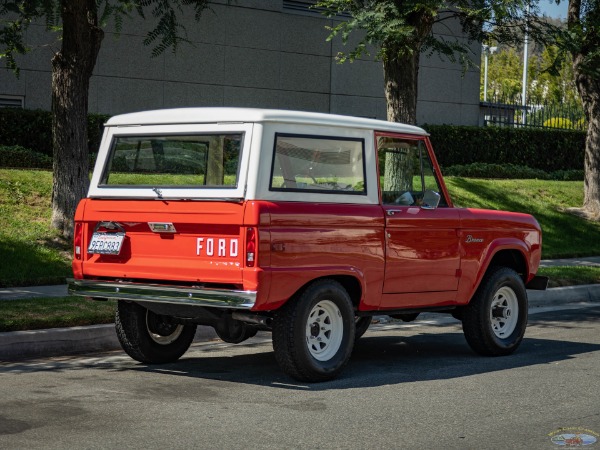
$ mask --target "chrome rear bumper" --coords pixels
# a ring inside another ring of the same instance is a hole
[[[257,291],[242,291],[222,289],[209,289],[180,286],[153,284],[145,284],[129,282],[121,282],[90,280],[67,278],[69,295],[137,301],[171,304],[238,309],[250,309],[255,305]]]

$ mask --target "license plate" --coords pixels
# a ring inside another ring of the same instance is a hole
[[[95,232],[92,236],[88,249],[88,253],[93,254],[100,254],[117,255],[120,253],[125,235],[124,233],[101,233]]]

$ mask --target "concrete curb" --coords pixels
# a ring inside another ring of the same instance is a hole
[[[113,323],[105,325],[100,325],[21,331],[0,333],[0,360],[10,360],[28,357],[63,355],[87,351],[102,351],[116,349],[119,345]]]
[[[530,307],[553,306],[560,304],[587,302],[600,302],[600,284],[592,284],[590,285],[569,286],[549,289],[545,291],[539,291],[529,290],[528,295]]]
[[[0,333],[0,361],[12,361],[28,358],[58,356],[114,350],[121,349],[116,333],[114,324],[105,324],[79,327],[61,328]],[[218,338],[213,328],[200,326],[197,330],[195,337],[195,342],[204,342]]]
[[[60,356],[81,353],[87,353],[119,349],[120,347],[113,324],[80,327],[62,328],[0,333],[0,361],[12,361],[28,358],[41,357]],[[543,291],[528,291],[530,308],[576,303],[600,302],[600,284],[554,288]],[[211,327],[199,326],[194,342],[204,342],[219,338]]]

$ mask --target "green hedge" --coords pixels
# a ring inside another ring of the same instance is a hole
[[[581,131],[546,129],[521,129],[505,127],[472,127],[441,125],[425,125],[424,127],[431,135],[431,139],[438,161],[442,167],[480,163],[522,166],[543,170],[548,173],[563,170],[582,170],[584,158],[585,132]]]
[[[441,125],[425,125],[424,127],[431,135],[431,139],[440,165],[445,168],[452,166],[479,163],[522,166],[542,170],[549,173],[559,171],[583,170],[585,132],[548,129],[521,129],[506,127],[472,127]],[[0,108],[0,145],[25,147],[52,157],[51,113],[47,111]],[[97,152],[103,132],[103,125],[110,116],[91,113],[88,117],[89,150],[91,154]]]
[[[52,115],[50,111],[7,108],[0,108],[0,145],[7,146],[21,146],[52,157],[53,153],[52,146]],[[98,150],[103,131],[103,124],[107,121],[110,116],[97,114],[90,114],[88,117],[88,147],[90,152],[94,154]]]
[[[53,164],[52,157],[20,146],[4,146],[0,145],[0,167],[21,168],[28,168],[51,169]]]

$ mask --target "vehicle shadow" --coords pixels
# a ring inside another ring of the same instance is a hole
[[[458,322],[441,324],[430,322],[392,326],[374,326],[356,343],[351,359],[341,376],[335,380],[321,383],[305,383],[296,381],[283,373],[276,362],[269,335],[265,333],[236,346],[219,342],[195,344],[178,362],[161,365],[149,365],[136,362],[120,351],[91,355],[82,355],[2,364],[0,371],[19,373],[42,371],[67,372],[90,369],[116,373],[134,372],[161,375],[161,380],[173,378],[170,384],[181,378],[234,383],[289,390],[320,391],[404,384],[425,381],[457,379],[476,375],[549,364],[572,359],[582,354],[600,351],[600,343],[597,339],[591,342],[581,342],[581,329],[597,330],[600,322],[600,305],[584,309],[546,312],[530,316],[528,331],[518,351],[507,357],[483,357],[476,354],[467,345]],[[592,337],[598,333],[588,333]]]
[[[159,366],[136,365],[132,370],[239,383],[284,389],[295,389],[315,391],[370,387],[426,381],[452,379],[537,365],[544,365],[572,359],[581,354],[600,351],[600,344],[526,336],[518,351],[507,357],[485,357],[475,354],[468,346],[458,326],[444,326],[431,333],[422,333],[423,329],[414,328],[409,335],[400,329],[397,336],[393,330],[372,330],[357,342],[349,364],[338,379],[321,383],[308,383],[298,382],[282,373],[276,362],[271,343],[264,340],[248,343],[236,348],[230,356],[222,356],[218,346],[201,348],[202,357],[193,356],[185,357],[176,363]],[[600,307],[588,311],[586,318],[581,321],[581,313],[569,311],[533,316],[530,322],[530,331],[535,328],[544,329],[549,326],[560,327],[562,322],[572,322],[578,316],[577,327],[597,327],[600,317]]]

